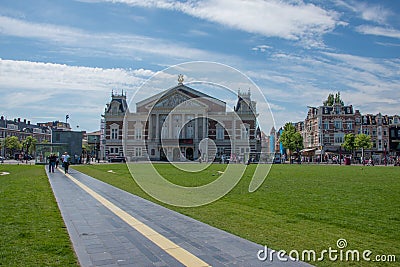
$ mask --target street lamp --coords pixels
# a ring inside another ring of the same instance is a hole
[[[385,166],[387,166],[387,162],[386,151],[387,143],[385,139],[384,144],[384,162]]]
[[[95,154],[95,162],[97,159],[97,138],[96,137],[94,138],[95,144],[94,150]]]

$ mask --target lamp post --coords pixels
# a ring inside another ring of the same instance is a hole
[[[385,166],[387,166],[387,162],[386,151],[387,143],[385,139],[384,144],[384,162]]]
[[[95,144],[94,150],[95,154],[95,160],[96,162],[98,158],[97,155],[97,138],[96,137],[94,138]]]

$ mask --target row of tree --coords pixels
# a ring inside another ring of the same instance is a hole
[[[292,153],[299,150],[303,149],[303,139],[300,133],[296,131],[296,129],[293,124],[289,122],[284,125],[283,131],[280,137],[280,141],[285,148],[289,150],[289,157],[291,157]],[[343,148],[353,153],[357,149],[362,149],[362,158],[364,158],[364,149],[368,149],[372,147],[371,136],[364,134],[359,134],[355,135],[351,133],[345,135],[344,139],[344,143],[342,145]]]
[[[28,154],[34,154],[34,153],[36,149],[37,139],[31,136],[28,136],[25,140],[21,141],[19,141],[18,137],[14,136],[9,136],[5,138],[0,142],[0,149],[1,151],[4,147],[6,150],[6,154],[12,156],[17,152],[21,151],[21,150]]]

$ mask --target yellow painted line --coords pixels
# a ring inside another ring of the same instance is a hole
[[[177,260],[186,266],[202,267],[211,266],[199,258],[168,239],[154,230],[150,227],[135,218],[109,201],[99,194],[94,191],[90,188],[69,174],[67,172],[65,175],[90,195],[111,211],[133,228]],[[60,168],[59,169],[60,172],[64,172]]]

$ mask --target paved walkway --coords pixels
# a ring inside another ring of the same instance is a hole
[[[80,264],[84,267],[89,266],[311,266],[302,262],[282,262],[275,258],[272,262],[268,260],[263,262],[257,259],[257,252],[264,247],[210,226],[104,183],[71,168],[69,176],[56,170],[56,173],[47,173]]]

